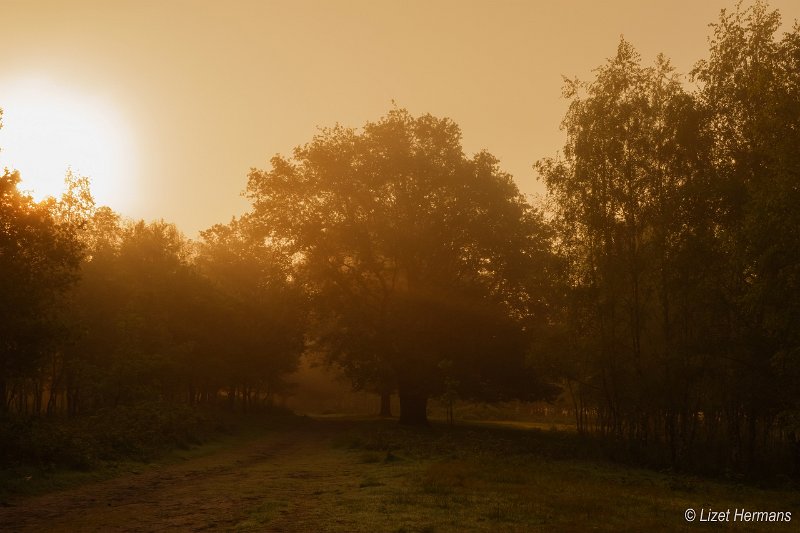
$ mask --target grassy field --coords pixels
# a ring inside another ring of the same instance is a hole
[[[800,515],[800,492],[790,486],[768,490],[742,485],[644,470],[607,462],[570,432],[477,425],[449,427],[438,425],[426,430],[404,428],[391,421],[328,418],[301,422],[197,448],[103,481],[94,481],[42,495],[12,498],[0,512],[0,531],[264,531],[445,532],[468,531],[693,531],[713,528],[740,531],[796,531]],[[788,523],[688,523],[684,517],[687,508],[720,511],[740,509],[751,511],[791,511],[793,520]]]
[[[571,434],[558,431],[525,431],[491,428],[482,424],[470,427],[437,428],[421,433],[389,425],[358,428],[347,436],[341,434],[334,442],[348,449],[354,460],[363,464],[362,488],[371,488],[352,503],[352,512],[359,514],[364,524],[371,523],[376,531],[574,531],[589,530],[612,531],[661,531],[690,530],[715,524],[687,523],[684,516],[685,509],[737,509],[800,512],[800,492],[791,489],[767,490],[627,467],[599,459]],[[791,523],[776,524],[773,528],[739,522],[731,525],[742,531],[793,530]]]

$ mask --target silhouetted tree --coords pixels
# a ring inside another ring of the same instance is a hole
[[[571,296],[567,345],[573,363],[567,377],[578,387],[576,398],[592,398],[603,430],[619,435],[633,435],[645,442],[653,436],[653,418],[665,408],[685,414],[690,405],[656,405],[653,390],[672,396],[676,384],[673,373],[683,370],[675,322],[679,306],[677,289],[690,287],[676,263],[698,227],[686,225],[697,217],[691,212],[701,205],[693,200],[691,190],[698,182],[700,140],[694,103],[667,61],[660,55],[654,67],[644,67],[630,44],[622,40],[614,58],[598,70],[593,83],[568,82],[566,93],[572,100],[564,125],[568,138],[563,160],[543,160],[537,166],[547,185],[559,234],[559,247],[568,264]]]
[[[723,14],[714,28],[709,59],[698,63],[693,75],[700,84],[698,92],[690,94],[662,56],[645,68],[630,44],[622,40],[615,56],[599,69],[592,83],[567,82],[566,96],[572,100],[563,124],[568,136],[562,158],[542,160],[536,165],[547,186],[559,252],[568,267],[561,328],[563,357],[559,364],[575,401],[578,429],[587,430],[591,421],[599,431],[638,445],[638,450],[660,450],[663,442],[674,465],[710,463],[695,453],[704,448],[720,468],[754,469],[758,463],[758,448],[765,450],[783,438],[796,439],[798,426],[798,267],[798,187],[800,164],[796,150],[800,117],[800,32],[797,25],[779,40],[775,36],[781,17],[761,2]]]
[[[766,2],[756,2],[753,6],[723,12],[718,23],[714,24],[709,59],[700,62],[692,73],[702,86],[698,96],[704,115],[705,130],[712,142],[709,160],[717,187],[716,191],[721,214],[717,235],[728,264],[719,285],[729,310],[724,330],[728,336],[724,403],[716,415],[728,422],[729,437],[741,461],[754,468],[759,444],[769,441],[777,428],[796,441],[800,436],[800,237],[800,187],[800,54],[800,26],[796,21],[791,30],[778,37],[781,20],[778,10],[770,10]],[[800,469],[800,452],[795,465]]]
[[[286,393],[290,387],[283,378],[297,368],[304,344],[306,305],[305,298],[298,286],[290,279],[287,259],[260,240],[253,238],[248,219],[235,219],[226,225],[218,224],[203,232],[196,263],[202,273],[210,282],[216,294],[217,308],[214,312],[215,322],[208,324],[205,350],[212,350],[211,361],[217,360],[218,373],[208,375],[207,379],[223,379],[231,401],[239,397],[245,410],[262,396],[270,405],[276,394]]]
[[[527,328],[534,310],[542,308],[541,295],[533,291],[531,271],[544,269],[550,248],[543,222],[519,192],[509,175],[500,171],[496,159],[484,151],[468,159],[461,148],[459,127],[451,121],[427,115],[412,117],[407,111],[396,109],[377,122],[366,124],[361,133],[339,126],[321,131],[309,144],[296,148],[292,158],[274,157],[269,171],[252,170],[246,191],[254,206],[252,218],[259,225],[264,239],[292,258],[296,274],[309,290],[316,312],[316,344],[353,377],[378,388],[389,374],[398,387],[402,423],[426,424],[427,397],[443,392],[445,376],[440,363],[447,360],[468,394],[493,396],[506,389],[494,380],[512,378],[525,384],[514,389],[514,393],[539,394],[543,391],[532,372],[526,372]]]
[[[40,365],[62,342],[65,332],[60,314],[64,292],[76,279],[78,265],[81,255],[81,247],[71,226],[60,222],[54,217],[52,202],[36,202],[29,196],[18,191],[19,173],[6,170],[0,177],[0,410],[6,410],[14,396],[25,402],[24,380],[33,377],[40,369]],[[14,390],[16,384],[20,390]]]

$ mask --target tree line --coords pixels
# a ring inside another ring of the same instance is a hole
[[[358,389],[399,397],[402,423],[425,424],[429,397],[488,400],[569,398],[578,431],[624,444],[631,453],[680,468],[732,469],[751,473],[767,465],[800,464],[800,154],[800,25],[780,35],[780,14],[761,3],[723,13],[712,29],[709,53],[685,79],[661,55],[649,66],[625,39],[589,82],[567,79],[564,94],[571,104],[562,124],[567,140],[561,154],[534,164],[548,192],[533,206],[488,151],[468,157],[461,147],[461,131],[452,120],[395,109],[359,130],[338,126],[321,130],[310,142],[250,173],[245,193],[253,208],[241,217],[202,232],[199,242],[189,242],[172,224],[124,221],[109,208],[95,207],[85,178],[68,175],[65,195],[37,203],[17,189],[19,175],[7,170],[0,180],[0,285],[0,409],[22,413],[82,413],[150,398],[193,405],[222,403],[246,409],[266,404],[289,387],[285,380],[303,353],[316,354],[343,371]]]
[[[622,40],[615,56],[597,70],[592,83],[568,82],[566,90],[571,103],[563,124],[568,137],[562,157],[536,163],[547,186],[558,254],[564,261],[566,281],[560,324],[566,334],[559,363],[574,404],[579,431],[592,431],[651,448],[663,443],[672,463],[722,464],[745,470],[757,469],[765,455],[789,443],[798,454],[800,362],[798,348],[800,289],[798,153],[800,134],[800,27],[779,36],[780,14],[761,3],[723,15],[713,27],[709,57],[697,63],[690,76],[697,88],[689,91],[664,56],[645,67],[630,44]]]
[[[2,206],[2,278],[3,288],[2,349],[0,353],[0,395],[3,410],[27,414],[79,414],[149,400],[194,404],[215,403],[223,390],[226,403],[244,409],[270,402],[286,389],[285,375],[294,370],[303,347],[305,296],[287,279],[286,264],[249,240],[240,220],[208,229],[199,243],[190,243],[174,225],[164,222],[124,221],[108,207],[95,208],[86,178],[67,174],[67,191],[59,198],[37,203],[18,190],[19,174],[6,171],[0,179]]]

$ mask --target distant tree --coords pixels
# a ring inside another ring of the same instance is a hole
[[[60,313],[64,292],[77,278],[77,270],[81,255],[81,246],[70,227],[59,222],[53,215],[52,202],[36,202],[29,196],[18,190],[19,173],[6,170],[0,177],[0,410],[6,410],[13,396],[23,397],[21,391],[16,391],[10,386],[36,374],[40,364],[62,341],[65,333]]]
[[[217,308],[211,311],[216,320],[208,325],[204,346],[208,361],[219,369],[214,378],[225,380],[222,384],[232,402],[238,397],[245,409],[262,398],[270,405],[276,394],[285,394],[290,388],[284,377],[297,368],[304,345],[306,302],[301,290],[290,278],[287,259],[262,241],[253,238],[249,219],[233,219],[228,225],[218,224],[202,232],[202,237],[195,262],[201,274],[210,282]]]
[[[163,222],[123,222],[110,208],[100,207],[86,220],[80,236],[86,245],[80,280],[70,294],[71,342],[65,347],[64,364],[66,398],[62,405],[71,415],[99,408],[152,400],[179,401],[189,372],[193,367],[192,355],[198,344],[195,313],[200,307],[196,301],[203,296],[203,283],[191,264],[190,245],[174,225]]]
[[[119,388],[114,373],[120,339],[120,328],[124,321],[125,298],[123,290],[124,280],[120,273],[119,253],[124,231],[121,217],[108,207],[99,207],[86,220],[81,236],[85,244],[85,252],[80,269],[80,279],[70,292],[70,316],[72,323],[72,340],[64,349],[63,385],[65,396],[61,408],[74,415],[82,410],[89,410],[111,404],[114,392]],[[53,394],[59,393],[62,380],[53,379]],[[48,410],[56,409],[54,400],[48,404]]]
[[[47,362],[34,380],[35,387],[34,396],[35,412],[40,412],[44,400],[42,396],[46,388],[49,394],[46,405],[48,415],[56,410],[59,397],[66,398],[62,403],[74,408],[71,384],[75,383],[75,373],[79,364],[73,347],[81,329],[78,319],[80,312],[74,304],[75,287],[81,284],[79,280],[66,294],[66,306],[62,322],[66,335],[65,341],[58,349],[52,350],[48,357]],[[59,198],[48,199],[52,214],[62,230],[70,233],[80,246],[80,263],[78,280],[83,277],[83,268],[87,260],[91,259],[90,225],[96,211],[95,202],[90,189],[90,178],[73,173],[69,168],[64,179],[65,190]]]
[[[426,115],[415,117],[397,108],[377,122],[366,124],[361,133],[339,126],[321,131],[309,144],[296,148],[292,158],[273,157],[271,170],[250,172],[247,193],[254,206],[252,218],[265,240],[291,257],[296,274],[310,293],[316,317],[315,348],[327,353],[330,361],[342,366],[357,386],[377,389],[396,384],[400,397],[401,423],[426,424],[427,398],[445,391],[445,379],[460,383],[464,396],[496,398],[512,394],[540,396],[545,392],[534,373],[525,367],[531,321],[544,319],[540,312],[546,306],[535,282],[549,261],[549,242],[541,216],[527,204],[509,175],[499,170],[497,160],[485,151],[467,159],[461,147],[459,127],[450,120]]]

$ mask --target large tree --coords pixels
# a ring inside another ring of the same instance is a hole
[[[322,130],[309,144],[296,148],[291,158],[274,156],[269,170],[251,170],[246,193],[254,205],[252,219],[262,231],[262,237],[291,257],[297,274],[311,294],[316,312],[315,346],[344,368],[357,385],[396,386],[400,397],[401,423],[426,423],[426,399],[456,385],[462,395],[495,399],[509,394],[535,396],[543,391],[525,364],[532,324],[541,319],[546,306],[539,291],[549,259],[549,243],[540,215],[528,205],[509,175],[499,170],[498,161],[485,150],[470,158],[463,153],[460,130],[454,122],[429,115],[414,117],[404,110],[394,109],[379,121],[367,123],[361,131],[340,127]]]

